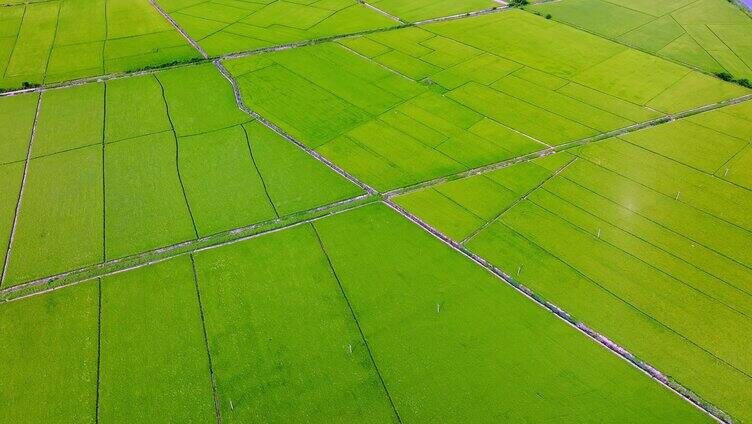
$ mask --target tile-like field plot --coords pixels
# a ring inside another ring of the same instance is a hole
[[[157,1],[181,27],[210,55],[216,55],[240,52],[344,34],[353,33],[394,26],[400,23],[353,0],[329,0],[295,1],[273,0],[243,1],[161,0]]]
[[[752,417],[749,400],[752,395],[752,359],[746,341],[752,337],[752,222],[749,212],[752,196],[749,187],[749,137],[752,133],[752,110],[746,102],[586,146],[572,154],[564,153],[440,185],[397,198],[399,204],[553,302],[738,419],[746,420]]]
[[[377,190],[387,190],[496,162],[677,112],[749,93],[746,89],[523,11],[508,11],[490,15],[385,32],[325,44],[230,60],[225,64],[237,78],[247,105]],[[524,43],[503,42],[499,39],[524,39]]]
[[[749,35],[752,30],[752,21],[736,4],[722,0],[676,0],[657,2],[646,0],[565,0],[560,2],[530,6],[530,10],[543,14],[550,14],[552,19],[571,24],[597,34],[660,56],[694,66],[710,72],[727,72],[735,78],[752,78],[752,52]]]
[[[214,422],[210,356],[222,422],[321,421],[397,422],[470,421],[474,422],[572,420],[580,422],[710,422],[707,416],[532,302],[382,204],[368,206],[268,235],[169,261],[40,296],[0,305],[0,356],[13,369],[12,378],[0,380],[1,394],[13,393],[15,408],[3,408],[1,418],[12,421],[18,411],[46,418],[46,422],[88,421],[99,411],[99,423],[157,419],[167,414],[200,422]],[[48,356],[47,338],[65,339],[65,351]],[[42,393],[35,394],[22,379],[27,375],[35,375]],[[29,334],[25,327],[42,322],[50,324]],[[101,297],[98,332],[96,319],[98,293]],[[48,369],[57,373],[54,383],[46,378]],[[75,305],[77,313],[58,319]],[[101,346],[98,362],[96,352],[97,339]],[[72,386],[82,393],[71,397]]]
[[[127,71],[179,61],[186,61],[200,57],[198,53],[157,11],[147,0],[55,0],[0,6],[0,89],[18,88],[24,83],[49,83],[109,73]]]
[[[362,190],[242,112],[235,103],[230,85],[212,65],[200,65],[150,75],[43,92],[34,140],[30,137],[37,101],[37,94],[0,99],[0,108],[9,107],[10,143],[3,147],[0,168],[5,183],[2,190],[8,192],[0,204],[0,239],[7,248],[20,189],[24,158],[31,148],[27,177],[23,190],[4,285],[11,285],[268,220],[359,195]]]

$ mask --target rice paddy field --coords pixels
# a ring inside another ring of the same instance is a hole
[[[735,4],[719,0],[624,1],[563,0],[523,6],[488,0],[308,0],[55,0],[0,3],[0,362],[6,364],[0,386],[0,423],[296,422],[441,423],[558,422],[752,423],[752,92],[742,79],[752,75],[752,16]]]
[[[725,0],[675,0],[656,2],[645,0],[572,0],[531,6],[531,10],[545,15],[550,14],[554,20],[568,23],[593,33],[659,56],[711,72],[726,72],[737,78],[752,79],[752,43],[748,35],[752,29],[748,11],[741,9],[733,2]]]

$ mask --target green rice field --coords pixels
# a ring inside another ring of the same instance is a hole
[[[552,19],[570,24],[596,34],[656,55],[710,72],[726,72],[737,78],[752,79],[752,43],[748,37],[752,27],[748,14],[741,10],[732,2],[721,0],[674,0],[658,2],[643,0],[569,0],[530,6],[531,10],[543,14],[550,14]]]
[[[55,82],[116,72],[130,71],[161,63],[189,60],[200,56],[146,0],[54,0],[35,2],[13,2],[0,6],[0,88],[16,88],[25,82],[30,84]]]
[[[0,4],[0,360],[6,367],[0,382],[0,423],[298,423],[712,423],[752,423],[752,151],[752,53],[752,11],[722,0],[541,0],[528,5],[502,1],[401,0],[11,0]]]

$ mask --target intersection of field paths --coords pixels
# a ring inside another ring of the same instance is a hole
[[[522,422],[746,422],[752,420],[752,357],[745,343],[752,335],[752,144],[752,91],[709,73],[734,70],[734,79],[746,75],[719,48],[714,67],[637,43],[662,32],[669,16],[694,38],[708,27],[743,63],[750,16],[710,0],[678,1],[659,7],[639,0],[630,10],[621,2],[563,0],[519,10],[491,0],[349,1],[54,0],[0,4],[0,89],[27,88],[0,94],[0,357],[10,370],[0,384],[2,422],[251,422]],[[591,27],[582,22],[584,10],[614,18],[614,27]],[[718,23],[699,22],[705,10],[719,11]]]

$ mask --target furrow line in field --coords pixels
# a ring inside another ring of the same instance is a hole
[[[161,66],[156,64],[154,68],[98,75],[41,85],[37,87],[0,92],[0,97],[14,96],[20,94],[53,90],[112,80],[153,74],[158,72],[203,64],[219,59],[220,60],[240,58],[267,53],[335,41],[342,39],[355,38],[375,33],[386,32],[409,27],[424,25],[436,22],[469,18],[512,9],[511,7],[500,6],[473,12],[429,19],[412,23],[402,23],[392,26],[366,30],[343,34],[339,34],[277,45],[217,55],[209,55],[198,45],[191,44],[202,56],[206,54],[205,58]],[[170,15],[162,9],[166,19]],[[180,32],[185,38],[188,33]],[[174,20],[167,19],[172,25]],[[547,2],[559,0],[548,0]]]
[[[2,271],[0,274],[0,289],[3,285],[7,276],[7,272],[11,256],[12,247],[14,239],[24,192],[28,174],[34,141],[36,134],[37,125],[42,102],[42,97],[40,93],[37,102],[36,109],[27,151],[19,193],[16,205],[6,252]]]
[[[342,296],[349,309],[352,318],[358,330],[372,364],[384,391],[389,401],[393,411],[399,423],[403,423],[401,417],[396,407],[373,355],[372,351],[363,331],[360,323],[350,301],[335,269],[330,257],[315,225],[311,223],[311,226],[317,238],[320,248],[326,259],[332,274],[336,281]]]
[[[251,239],[266,234],[272,233],[354,209],[377,200],[378,197],[368,194],[358,196],[277,218],[233,229],[120,258],[110,260],[97,264],[53,275],[5,288],[0,289],[0,303],[13,301],[40,294],[49,292],[101,277],[115,274],[161,262],[191,253],[215,248]]]
[[[725,412],[704,399],[646,362],[639,359],[627,350],[591,328],[554,304],[548,301],[522,284],[500,269],[409,212],[389,199],[383,199],[385,204],[455,250],[487,270],[535,303],[551,312],[559,318],[583,334],[604,347],[636,368],[704,412],[719,423],[734,423],[733,419]]]
[[[579,158],[575,157],[562,166],[549,176],[523,194],[491,219],[487,221],[482,225],[471,233],[469,235],[459,242],[459,244],[464,245],[471,240],[481,232],[498,220],[501,216],[527,198],[538,189],[542,187],[550,180],[559,175]]]
[[[511,166],[515,164],[529,161],[580,146],[627,134],[659,125],[683,118],[752,100],[752,93],[738,97],[700,106],[680,112],[665,115],[657,118],[581,139],[568,142],[512,158],[453,174],[437,178],[412,185],[392,190],[382,194],[387,198],[391,198],[410,193],[451,181],[483,174]]]
[[[252,110],[244,103],[238,82],[219,60],[215,60],[214,64],[220,72],[230,83],[232,87],[237,105],[242,111],[254,118],[264,125],[289,142],[293,144],[311,156],[354,184],[360,187],[368,193],[374,195],[377,191],[335,164],[316,151],[310,148],[290,135],[278,126],[266,119],[256,112]]]
[[[201,298],[200,290],[198,282],[198,278],[194,256],[191,252],[189,255],[191,263],[193,276],[200,316],[205,347],[207,353],[208,365],[209,370],[216,416],[218,424],[222,422],[220,405],[217,388],[216,380],[209,341],[206,327],[204,310]]]
[[[205,51],[194,39],[190,37],[184,29],[170,16],[153,0],[149,0],[150,4],[156,9],[158,13],[164,17],[195,49],[201,54],[204,59],[208,59],[209,57]]]

